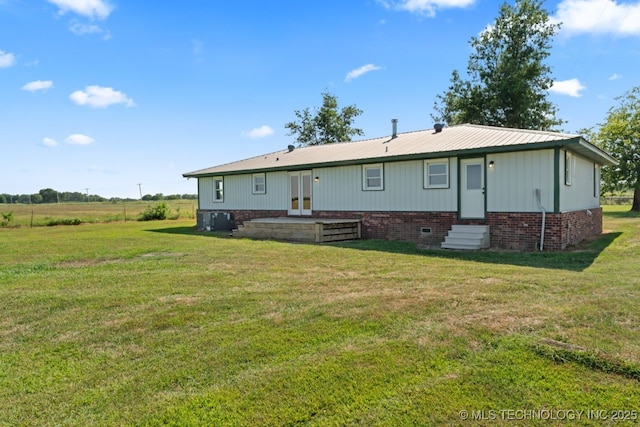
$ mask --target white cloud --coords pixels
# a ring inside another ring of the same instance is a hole
[[[83,24],[76,21],[72,21],[70,25],[69,30],[73,33],[77,35],[98,34],[102,34],[102,39],[107,40],[111,39],[111,34],[109,30],[105,30],[97,25],[91,24]]]
[[[15,56],[11,53],[5,52],[1,50],[0,51],[0,68],[7,68],[13,66],[15,63]]]
[[[386,0],[378,0],[384,7],[397,9],[428,16],[430,17],[434,17],[437,10],[448,8],[464,8],[473,5],[476,0],[394,0],[390,1]]]
[[[70,12],[92,19],[106,19],[114,8],[111,5],[105,1],[101,0],[48,0],[48,2],[58,6],[60,15]]]
[[[88,136],[81,134],[73,134],[64,139],[67,144],[76,145],[88,145],[94,142],[94,139]]]
[[[345,82],[349,82],[354,79],[359,77],[366,73],[377,70],[381,69],[381,67],[373,64],[368,64],[356,69],[353,70],[348,73],[347,74],[345,78]]]
[[[85,90],[79,90],[70,94],[69,98],[77,104],[83,106],[88,106],[96,108],[105,108],[114,104],[123,104],[128,107],[136,106],[133,100],[127,97],[127,95],[122,92],[113,90],[113,88],[107,87],[103,87],[95,85],[86,86]]]
[[[617,80],[622,78],[623,76],[616,73],[615,73],[609,77],[609,80]]]
[[[260,127],[259,127],[247,132],[248,131],[244,131],[240,134],[243,136],[246,136],[250,138],[261,138],[273,135],[274,134],[274,130],[270,126],[264,125]]]
[[[71,32],[77,35],[94,34],[100,34],[104,31],[99,26],[92,24],[83,24],[76,21],[72,21],[69,28]]]
[[[575,35],[583,33],[604,34],[612,34],[622,36],[640,36],[640,2],[623,4],[613,0],[564,0],[559,3],[557,12],[552,21],[562,23],[562,31],[569,35]]]
[[[579,97],[582,95],[580,92],[587,88],[581,84],[579,80],[574,78],[575,79],[571,79],[562,81],[554,81],[551,88],[549,90],[554,93],[574,97]]]
[[[38,81],[33,81],[26,84],[21,88],[22,90],[29,91],[33,93],[37,91],[41,90],[45,91],[53,87],[53,82],[51,81],[46,81],[36,80]]]
[[[55,139],[47,137],[44,137],[42,140],[42,145],[50,147],[54,147],[58,145],[58,143]]]
[[[77,35],[98,34],[102,34],[102,40],[108,40],[111,38],[111,34],[109,30],[105,30],[101,27],[97,25],[93,24],[86,24],[79,22],[76,20],[71,20],[69,30]]]

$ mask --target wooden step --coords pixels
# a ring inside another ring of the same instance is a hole
[[[291,241],[315,242],[318,243],[357,239],[361,238],[361,225],[359,220],[327,220],[308,218],[264,218],[245,222],[232,232],[234,236],[261,239],[269,239]]]

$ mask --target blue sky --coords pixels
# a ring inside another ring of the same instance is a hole
[[[108,197],[139,197],[140,186],[144,194],[197,193],[196,182],[182,178],[182,173],[282,149],[293,142],[283,124],[295,119],[294,111],[321,106],[323,90],[336,95],[340,106],[356,104],[364,113],[354,121],[368,139],[391,133],[391,118],[397,118],[399,132],[431,128],[434,98],[447,89],[453,69],[465,71],[470,52],[469,42],[497,17],[501,2],[484,0],[227,0],[139,1],[111,0],[0,0],[0,193],[34,193],[43,188],[99,194]],[[640,1],[586,0],[544,1],[551,17],[564,23],[555,39],[549,63],[555,83],[549,98],[559,108],[558,116],[567,122],[562,129],[569,132],[601,123],[618,96],[640,83]]]

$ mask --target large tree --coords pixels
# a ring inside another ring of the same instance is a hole
[[[52,189],[48,188],[46,189],[42,189],[38,192],[42,198],[42,203],[55,203],[59,201],[59,197],[58,192]]]
[[[325,91],[322,95],[323,103],[321,108],[316,110],[312,113],[308,107],[300,111],[296,109],[295,113],[297,120],[285,124],[285,128],[289,129],[288,136],[295,136],[297,143],[302,146],[313,145],[319,145],[337,142],[350,141],[353,136],[364,134],[362,130],[352,126],[355,117],[362,114],[362,110],[358,109],[355,105],[350,105],[339,110],[336,97]]]
[[[610,191],[624,189],[633,189],[634,195],[631,211],[640,212],[640,86],[637,86],[616,99],[620,105],[611,108],[607,114],[605,123],[600,125],[598,129],[591,133],[592,141],[609,153],[620,163],[616,166],[610,166],[602,168],[603,191]]]
[[[550,22],[548,13],[542,7],[542,2],[537,0],[517,0],[513,6],[504,3],[495,22],[476,37],[472,37],[470,43],[473,49],[468,62],[467,70],[468,80],[463,78],[457,70],[452,71],[451,85],[445,93],[437,96],[434,108],[439,115],[432,118],[451,124],[469,123],[526,129],[536,129],[549,130],[563,122],[556,118],[556,107],[547,100],[548,90],[552,85],[551,68],[543,62],[550,54],[551,42],[560,25]]]

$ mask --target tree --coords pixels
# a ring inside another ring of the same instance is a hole
[[[296,136],[296,141],[300,146],[315,145],[319,145],[337,142],[351,141],[352,136],[359,136],[364,134],[362,130],[352,126],[355,117],[362,114],[362,110],[358,109],[354,104],[343,108],[339,111],[336,97],[327,92],[322,93],[323,101],[323,106],[312,114],[309,108],[300,111],[296,109],[295,113],[297,120],[285,124],[285,128],[289,129],[288,136]]]
[[[463,79],[457,70],[452,71],[451,85],[445,93],[437,96],[434,108],[440,116],[431,116],[437,121],[443,121],[451,125],[463,123],[469,123],[516,128],[549,130],[563,122],[555,117],[557,108],[547,100],[548,90],[553,84],[550,67],[543,62],[550,54],[551,40],[559,28],[559,24],[550,23],[548,14],[542,7],[542,2],[537,0],[516,0],[513,7],[505,3],[501,6],[500,13],[494,24],[486,29],[477,37],[472,37],[470,43],[474,51],[469,58],[467,70],[470,80]]]
[[[621,188],[633,189],[634,193],[631,211],[640,212],[640,86],[636,86],[621,96],[615,99],[620,102],[618,106],[612,108],[608,111],[605,123],[599,126],[597,130],[591,133],[593,142],[616,158],[619,163],[617,166],[611,166],[603,167],[602,171],[603,191],[610,191],[617,190]]]
[[[58,192],[52,189],[48,188],[46,189],[40,189],[39,193],[42,198],[42,202],[45,203],[54,203],[58,202]]]

